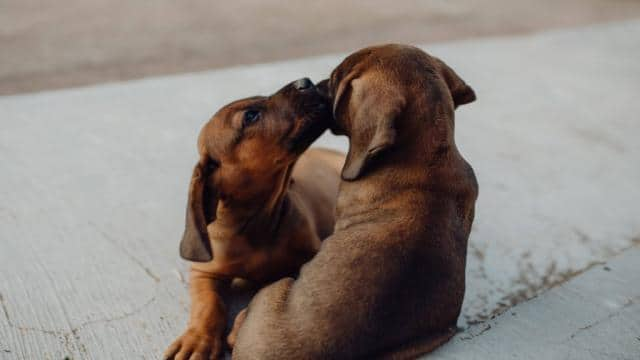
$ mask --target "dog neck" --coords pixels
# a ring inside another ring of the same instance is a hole
[[[459,173],[460,169],[464,169],[465,164],[454,143],[447,147],[431,148],[424,144],[417,143],[416,146],[422,150],[422,156],[415,156],[410,159],[403,155],[408,153],[419,154],[416,148],[388,153],[360,178],[355,181],[342,181],[338,195],[336,209],[337,221],[335,227],[336,231],[348,228],[357,224],[370,222],[372,217],[376,217],[381,222],[391,221],[395,218],[405,216],[412,216],[412,208],[406,206],[408,201],[416,205],[423,204],[436,197],[449,196],[459,191],[461,185],[452,180],[462,178]]]
[[[218,204],[216,215],[216,220],[212,223],[210,232],[212,241],[227,241],[231,239],[244,238],[250,245],[257,246],[269,244],[275,240],[279,226],[289,207],[288,191],[291,180],[291,172],[293,163],[282,172],[275,175],[271,185],[250,199],[243,201],[239,201],[229,198],[222,198]]]

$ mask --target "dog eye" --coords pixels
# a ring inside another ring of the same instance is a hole
[[[252,124],[259,120],[260,116],[260,112],[257,110],[246,110],[244,114],[243,122],[243,126],[247,126]]]
[[[206,164],[204,167],[205,172],[208,174],[209,174],[216,170],[219,166],[220,165],[219,162],[213,159],[210,159]]]

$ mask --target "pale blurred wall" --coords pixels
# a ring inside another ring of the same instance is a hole
[[[481,36],[519,33],[640,16],[640,1],[620,0],[548,0],[526,1],[501,0],[363,1],[328,0],[320,1],[284,1],[237,0],[231,1],[192,0],[187,1],[165,0],[143,1],[117,0],[72,0],[58,1],[0,0],[0,95],[121,80],[163,74],[178,73],[336,52],[348,52],[367,45],[384,42],[423,43]]]

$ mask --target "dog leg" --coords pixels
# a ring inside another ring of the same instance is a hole
[[[214,359],[218,357],[222,349],[222,338],[226,323],[226,310],[219,291],[229,284],[228,280],[217,278],[215,274],[201,271],[192,268],[190,274],[190,296],[192,301],[189,324],[186,331],[168,347],[164,354],[164,359]]]
[[[278,326],[278,318],[284,318],[283,309],[286,305],[286,298],[293,282],[293,278],[284,278],[262,289],[252,300],[249,306],[242,311],[238,316],[242,314],[242,318],[237,320],[242,320],[242,327],[234,323],[234,345],[232,356],[234,360],[254,359],[258,356],[263,359],[304,359],[304,356],[293,355],[287,352],[285,340],[293,340],[286,337],[287,329],[283,326]]]

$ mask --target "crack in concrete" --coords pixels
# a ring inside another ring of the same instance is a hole
[[[100,323],[109,323],[115,321],[120,321],[135,315],[141,312],[157,299],[157,294],[158,288],[156,287],[154,294],[148,301],[131,311],[122,314],[118,316],[87,321],[73,327],[69,330],[49,329],[45,329],[34,327],[30,327],[20,326],[13,323],[9,313],[3,296],[0,293],[0,304],[7,320],[7,324],[12,328],[21,331],[30,331],[58,337],[67,352],[72,354],[76,351],[87,355],[87,349],[80,337],[79,331],[88,326]]]
[[[2,308],[5,316],[7,320],[7,322],[11,327],[12,323],[11,319],[9,316],[8,310],[3,296],[0,292],[0,305]]]
[[[44,329],[33,327],[27,327],[16,325],[12,323],[4,305],[2,301],[2,306],[9,326],[18,330],[39,332],[51,335],[67,335],[70,333],[76,333],[87,326],[99,323],[107,323],[122,320],[135,315],[141,312],[158,298],[154,294],[148,301],[133,310],[114,317],[91,320],[81,323],[79,325],[72,327],[69,331],[56,329]],[[0,300],[2,300],[1,296]]]
[[[56,336],[62,340],[62,344],[68,353],[75,353],[72,345],[74,342],[70,339],[71,335],[69,332],[62,330],[51,330],[38,328],[34,327],[30,327],[20,326],[13,323],[12,319],[9,314],[4,297],[0,293],[0,304],[3,310],[8,325],[12,328],[18,330],[22,332],[35,332],[52,336]],[[80,349],[84,349],[86,353],[85,345],[81,343],[79,337],[74,337],[76,347],[80,350]],[[11,351],[7,349],[3,352],[10,353]]]
[[[128,258],[142,269],[148,277],[149,277],[157,284],[153,296],[143,304],[133,310],[114,317],[109,317],[86,321],[76,326],[72,326],[69,321],[65,310],[63,309],[64,314],[70,326],[70,330],[52,329],[47,329],[31,326],[21,326],[14,323],[8,309],[4,296],[0,293],[0,306],[9,326],[14,329],[23,332],[35,332],[59,338],[64,348],[69,354],[80,353],[87,354],[87,347],[82,343],[80,336],[79,331],[91,325],[101,323],[107,323],[126,319],[139,313],[155,301],[157,297],[158,285],[162,280],[156,275],[137,258],[126,249],[125,249],[116,241],[94,224],[89,224],[105,239],[125,254]]]
[[[42,329],[34,327],[27,327],[16,325],[13,323],[12,319],[9,314],[4,297],[1,293],[0,296],[0,305],[2,308],[8,325],[12,328],[22,331],[29,331],[38,332],[50,335],[63,336],[66,332],[62,330],[54,330]]]
[[[626,300],[618,310],[614,312],[609,314],[605,317],[597,320],[579,328],[575,331],[566,339],[562,342],[565,343],[574,338],[579,334],[584,331],[592,328],[604,322],[612,319],[620,315],[622,311],[633,305],[637,304],[637,301],[640,300],[640,297],[636,297],[634,298],[630,298]]]
[[[144,263],[122,246],[105,231],[103,230],[91,221],[87,223],[92,227],[106,240],[113,245],[119,250],[123,252],[129,259],[141,268],[142,268],[145,273],[152,279],[157,283],[160,282],[160,278],[151,271]]]
[[[83,329],[84,327],[98,323],[108,323],[123,320],[139,313],[146,309],[152,303],[156,300],[157,296],[154,294],[150,299],[132,311],[126,312],[118,316],[100,319],[97,319],[84,322],[75,327],[72,331],[77,331]]]

